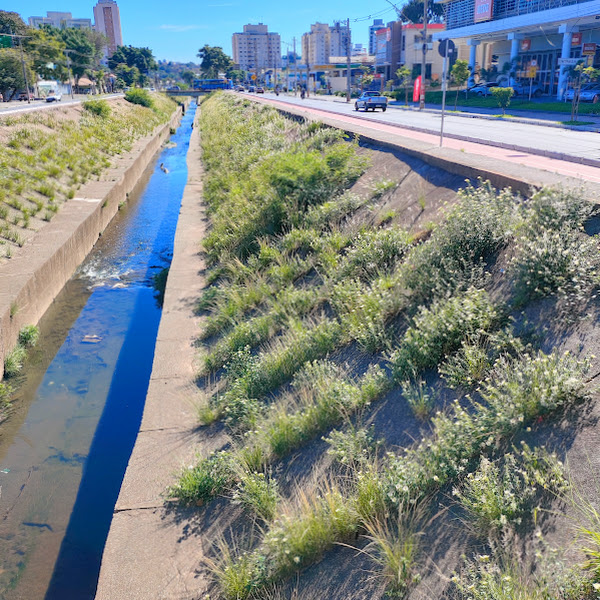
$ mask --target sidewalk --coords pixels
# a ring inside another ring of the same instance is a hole
[[[565,125],[561,122],[570,120],[570,113],[566,113],[539,111],[512,109],[508,108],[508,114],[503,120],[521,123],[539,125],[547,127],[578,131],[600,132],[600,115],[579,115],[579,121],[593,123],[593,125],[583,125],[579,126]],[[451,91],[447,96],[446,114],[470,119],[477,118],[495,121],[502,120],[502,112],[500,108],[471,107],[461,107],[460,103],[454,112],[453,94]],[[388,104],[388,108],[404,111],[415,112],[422,112],[411,102],[407,107],[403,102],[391,100]],[[333,96],[311,94],[309,99],[346,104],[345,98]],[[424,112],[435,114],[441,114],[441,106],[434,104],[426,104]]]

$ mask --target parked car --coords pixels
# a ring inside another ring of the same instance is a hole
[[[17,97],[18,100],[21,101],[27,101],[28,97],[28,96],[27,92],[20,92]],[[29,100],[33,100],[35,99],[34,94],[30,92],[29,95]]]
[[[254,93],[256,90],[255,86],[249,86],[248,88],[248,92],[250,92]]]
[[[167,87],[167,91],[180,91],[180,86],[176,85],[172,85],[174,86]]]
[[[596,103],[600,102],[600,83],[596,82],[582,85],[579,91],[579,100],[583,102],[591,102]],[[576,90],[570,87],[566,92],[564,97],[565,101],[571,102],[576,94]]]
[[[50,91],[48,95],[46,97],[46,102],[58,102],[62,100],[62,94],[58,92]]]
[[[522,83],[518,82],[506,87],[512,87],[514,91],[514,96],[520,96],[529,97],[531,91],[531,97],[537,98],[541,97],[543,93],[543,89],[541,87],[534,83],[531,86],[529,82]]]
[[[264,94],[265,93],[265,89],[262,87],[257,87],[256,89],[256,93],[260,93]]]
[[[487,96],[491,96],[491,89],[494,87],[501,87],[498,82],[481,82],[476,85],[472,86],[466,90],[466,96],[475,95],[480,97]]]
[[[386,111],[387,107],[388,98],[375,91],[364,91],[359,98],[355,101],[355,110],[358,111],[361,107],[366,113],[369,109],[373,111],[377,108],[381,108],[384,113]]]

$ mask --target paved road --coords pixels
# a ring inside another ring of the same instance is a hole
[[[0,103],[0,116],[11,114],[21,114],[27,112],[48,109],[55,107],[62,107],[83,102],[90,99],[105,99],[109,100],[115,98],[122,97],[124,94],[109,94],[101,96],[77,95],[72,99],[68,96],[64,96],[60,102],[54,102],[48,103],[42,100],[37,100],[33,101],[29,104],[25,101],[16,101]]]
[[[474,141],[514,145],[537,153],[550,152],[560,153],[574,159],[592,159],[600,161],[600,134],[595,132],[581,131],[547,127],[542,125],[519,123],[498,119],[466,118],[446,113],[444,127],[445,133],[463,139]],[[266,94],[265,98],[274,99],[288,103],[360,118],[385,124],[412,128],[439,134],[441,123],[441,115],[428,112],[423,113],[390,107],[386,112],[354,112],[354,101],[349,104],[312,98],[302,100],[298,97],[270,94]]]

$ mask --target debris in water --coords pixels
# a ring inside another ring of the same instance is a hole
[[[6,474],[10,472],[10,469],[6,468],[5,468],[1,470],[0,469],[0,473]]]
[[[100,342],[102,338],[100,336],[93,334],[95,335],[85,335],[82,340],[82,343],[87,343],[94,344]]]

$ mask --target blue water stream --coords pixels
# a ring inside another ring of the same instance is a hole
[[[140,424],[151,369],[160,311],[152,284],[153,276],[169,264],[182,194],[187,178],[186,158],[194,110],[192,106],[136,192],[131,197],[41,323],[41,346],[27,367],[14,418],[0,427],[0,599],[5,600],[85,600],[94,596],[104,546],[122,479]]]

